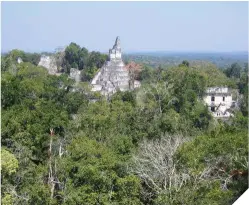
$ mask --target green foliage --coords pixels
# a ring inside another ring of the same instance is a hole
[[[35,53],[27,53],[21,50],[15,49],[13,50],[7,54],[6,58],[10,58],[14,61],[13,62],[17,63],[17,59],[20,57],[21,58],[23,62],[28,62],[33,64],[37,66],[40,60],[41,54]]]
[[[18,168],[18,161],[13,154],[6,150],[7,149],[1,148],[1,170],[3,175],[10,175],[14,173],[15,173]]]
[[[148,66],[144,66],[139,76],[139,79],[137,80],[146,81],[152,81],[152,78],[153,80],[155,73],[154,75],[154,70],[153,68]]]
[[[239,93],[243,95],[243,96],[240,103],[240,109],[243,115],[247,117],[248,115],[248,64],[245,68],[245,72],[242,73],[240,77],[240,79],[238,83],[238,85]]]
[[[211,173],[210,178],[212,179],[206,178],[207,182],[203,181],[197,191],[197,193],[201,193],[202,196],[197,194],[199,203],[204,204],[230,204],[240,196],[247,188],[247,173],[245,177],[233,178],[233,180],[228,183],[228,190],[221,190],[222,183],[230,178],[234,170],[248,171],[247,163],[248,149],[246,141],[247,141],[247,131],[240,131],[236,132],[221,132],[215,135],[198,136],[193,141],[183,144],[177,152],[176,157],[179,161],[179,165],[185,169],[189,169],[193,176],[198,176],[209,166],[213,170],[214,180]],[[221,180],[217,182],[215,176],[217,174]],[[207,184],[209,179],[213,183]]]
[[[15,49],[11,51],[7,56],[11,57],[14,61],[17,61],[18,58],[21,57],[19,58],[24,58],[25,56],[25,52],[17,49]]]
[[[226,174],[220,176],[229,176],[230,171],[236,169],[245,170],[246,158],[248,151],[246,145],[247,107],[248,76],[246,74],[246,68],[242,70],[238,79],[229,78],[212,64],[203,64],[184,61],[182,65],[169,68],[162,64],[155,69],[145,65],[139,77],[142,82],[142,87],[133,91],[117,92],[107,100],[98,93],[91,93],[87,82],[80,82],[75,89],[73,80],[69,79],[67,74],[56,76],[48,75],[46,69],[36,66],[39,55],[35,54],[28,54],[19,50],[14,50],[2,58],[1,104],[2,108],[2,161],[2,204],[129,204],[133,205],[142,204],[230,204],[246,189],[247,185],[245,178],[241,177],[228,183],[227,190],[221,189],[222,182],[215,180],[209,176],[205,180],[196,182],[198,175],[217,159],[227,166]],[[180,133],[194,137],[179,149],[174,157],[178,160],[176,164],[177,172],[190,174],[190,178],[178,191],[175,186],[170,190],[171,194],[164,192],[159,192],[143,182],[143,179],[133,174],[129,169],[133,155],[135,154],[142,139],[153,140],[163,137],[165,133],[172,135]],[[235,112],[235,117],[230,119],[226,124],[213,119],[202,101],[203,94],[208,86],[221,86],[219,85],[238,86],[240,94],[244,95],[241,101],[241,111]],[[108,57],[98,52],[89,52],[75,43],[71,43],[65,50],[65,56],[59,56],[60,60],[68,73],[72,67],[82,70],[82,77],[84,81],[90,81]],[[16,61],[19,56],[25,61],[18,65]],[[50,136],[50,128],[54,129],[54,135]],[[97,102],[90,101],[97,98]]]
[[[229,155],[233,156],[240,150],[239,152],[241,156],[247,156],[247,146],[244,142],[247,140],[247,135],[245,131],[244,132],[228,133],[220,133],[216,135],[206,136],[200,136],[194,139],[196,140],[184,144],[180,150],[179,148],[179,156],[182,164],[187,166],[194,170],[198,170],[202,169],[205,165],[205,158],[209,158],[209,159],[220,156],[224,156]],[[236,168],[241,168],[240,166]],[[237,167],[232,167],[235,168]]]
[[[142,204],[139,199],[140,185],[140,181],[136,176],[132,175],[129,175],[123,178],[119,178],[117,181],[117,185],[116,190],[117,188],[118,192],[116,196],[116,201],[117,199],[118,204],[127,205],[135,205]]]
[[[187,60],[183,60],[181,64],[178,66],[182,66],[189,67],[189,62]]]
[[[242,70],[241,66],[237,63],[233,63],[232,65],[225,70],[225,74],[229,77],[231,78],[231,77],[235,78],[239,78],[240,76],[240,74]]]
[[[13,199],[11,195],[10,194],[6,194],[3,198],[2,196],[1,203],[1,204],[6,205],[12,205],[13,203]]]
[[[189,184],[189,185],[183,187],[181,191],[175,193],[171,198],[167,197],[167,195],[163,193],[158,196],[155,201],[155,204],[162,205],[166,204],[179,205],[181,204],[206,205],[212,204],[217,205],[224,205],[231,204],[231,200],[232,192],[228,190],[224,191],[220,189],[220,184],[216,182],[212,182],[207,185],[206,183],[202,183],[198,184],[195,188]]]
[[[92,67],[101,68],[107,59],[107,55],[103,54],[99,53],[101,52],[96,52],[94,51],[92,52],[91,52],[88,58],[88,59],[87,67]]]
[[[86,68],[82,71],[81,76],[82,81],[85,81],[90,82],[92,80],[99,70],[97,67],[88,67]]]
[[[161,119],[160,126],[161,129],[164,133],[167,132],[171,134],[174,133],[176,133],[181,129],[180,124],[180,114],[175,111],[174,109],[170,109],[168,112],[164,113]]]
[[[177,80],[178,82],[184,80],[189,77],[199,81],[205,82],[205,86],[209,87],[214,86],[227,86],[235,88],[236,87],[235,83],[231,79],[227,78],[223,72],[219,70],[216,66],[210,63],[202,63],[204,64],[196,63],[192,63],[190,68],[185,67],[181,67],[168,69],[168,71],[166,75],[166,80],[170,79],[171,81]]]
[[[66,204],[70,203],[75,204],[80,203],[83,201],[89,204],[94,204],[98,203],[103,204],[109,204],[113,202],[120,204],[139,204],[137,198],[139,191],[139,181],[137,177],[130,175],[122,177],[119,176],[117,155],[108,148],[94,140],[79,136],[74,139],[68,149],[71,154],[64,161],[65,168],[69,178],[69,186],[68,191],[70,196],[65,202]]]
[[[248,125],[248,116],[244,116],[242,112],[237,111],[235,114],[234,118],[231,121],[230,125],[225,124],[226,129],[232,132],[240,132],[238,131],[243,130],[247,129]]]
[[[189,126],[194,127],[200,129],[207,129],[211,116],[205,106],[200,100],[204,94],[207,85],[207,78],[204,74],[200,72],[195,69],[184,67],[175,67],[165,71],[165,80],[172,88],[167,93],[163,87],[163,83],[161,86],[158,82],[157,85],[158,85],[153,92],[155,97],[151,99],[156,105],[157,103],[153,100],[155,100],[161,103],[161,110],[170,116],[172,112],[168,112],[168,110],[173,109],[176,113],[180,115],[181,121],[182,122],[178,124],[184,124],[182,118],[184,118]],[[149,95],[144,99],[150,100]],[[175,127],[175,131],[179,128]]]
[[[65,60],[64,65],[67,73],[71,72],[70,71],[70,68],[75,68],[81,70],[86,64],[85,59],[86,59],[88,55],[88,52],[85,48],[81,49],[81,47],[75,43],[70,43],[70,44],[65,50]]]
[[[13,204],[14,198],[13,194],[9,193],[9,189],[6,188],[12,186],[11,182],[13,178],[15,173],[17,172],[19,165],[17,158],[10,152],[5,148],[3,147],[1,147],[1,180],[1,196],[2,196],[1,200],[2,204],[9,205]]]
[[[50,200],[50,191],[46,184],[46,177],[47,171],[46,162],[48,155],[47,153],[49,141],[49,128],[54,128],[57,135],[54,139],[55,144],[65,137],[65,132],[69,119],[69,115],[68,111],[77,113],[77,108],[84,99],[84,95],[79,95],[79,102],[70,99],[76,97],[78,93],[69,93],[69,89],[72,83],[71,81],[67,80],[67,76],[60,75],[60,77],[52,76],[48,76],[46,70],[28,63],[22,63],[17,66],[17,72],[14,74],[10,73],[8,70],[2,73],[2,131],[2,145],[7,147],[15,156],[19,163],[19,168],[15,175],[19,179],[18,185],[12,177],[6,178],[3,182],[3,194],[9,193],[9,190],[13,190],[11,194],[18,192],[19,198],[12,198],[16,204],[28,203],[35,204],[47,204]],[[14,190],[17,185],[19,190]],[[65,101],[60,101],[60,99]]]
[[[83,80],[88,81],[93,78],[94,74],[96,73],[97,69],[101,68],[104,63],[107,59],[107,55],[99,53],[94,51],[89,53],[87,49],[83,47],[82,48],[78,45],[75,43],[70,43],[70,45],[66,47],[65,52],[65,54],[62,67],[63,66],[65,69],[66,73],[69,73],[71,68],[75,68],[81,70],[83,70]]]
[[[135,99],[136,97],[134,92],[130,91],[120,92],[122,91],[118,91],[112,96],[111,100],[112,102],[119,101],[131,103],[134,107],[136,104],[136,99]]]

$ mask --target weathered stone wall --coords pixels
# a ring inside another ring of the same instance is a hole
[[[48,70],[49,74],[53,74],[53,75],[57,73],[58,71],[56,63],[55,57],[51,56],[41,56],[40,61],[38,65],[41,66],[45,67]]]
[[[237,102],[232,100],[232,93],[230,89],[226,87],[211,87],[206,90],[206,94],[203,99],[204,99],[204,101],[207,105],[209,109],[212,113],[214,117],[228,117],[233,116],[231,112],[231,109],[235,107]]]
[[[81,71],[75,68],[71,68],[70,71],[70,78],[74,79],[77,83],[80,82],[81,78]]]
[[[17,61],[18,63],[19,64],[23,62],[22,58],[18,57]]]

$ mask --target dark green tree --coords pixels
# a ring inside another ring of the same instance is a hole
[[[184,66],[189,67],[189,62],[187,60],[183,60],[181,64],[178,66]]]
[[[225,73],[228,77],[233,78],[240,78],[240,75],[242,70],[241,66],[237,63],[233,63],[232,65],[225,70]]]
[[[69,73],[71,68],[75,68],[81,70],[86,66],[87,62],[88,55],[88,51],[86,48],[82,48],[78,45],[75,43],[70,43],[70,44],[65,50],[65,55],[63,65],[64,69],[65,67],[66,73]]]

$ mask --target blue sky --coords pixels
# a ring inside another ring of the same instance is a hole
[[[120,36],[122,49],[126,52],[133,51],[213,51],[217,52],[224,51],[228,52],[235,51],[246,51],[248,48],[248,2],[2,2],[1,10],[1,29],[2,51],[7,51],[16,48],[31,52],[38,51],[53,51],[56,47],[68,45],[70,42],[74,42],[91,50],[106,52],[114,43],[116,36]]]

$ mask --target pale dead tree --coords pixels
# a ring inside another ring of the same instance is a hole
[[[156,191],[158,194],[166,191],[170,198],[172,191],[179,191],[186,182],[190,179],[190,175],[186,172],[187,173],[183,173],[178,172],[176,168],[177,162],[173,157],[178,147],[188,140],[181,135],[175,135],[173,136],[165,136],[160,139],[151,141],[145,140],[139,145],[139,149],[138,154],[133,156],[134,165],[130,168],[131,172],[139,176],[147,186]]]
[[[206,157],[205,162],[205,168],[198,173],[192,171],[187,167],[180,166],[180,162],[173,156],[181,145],[189,140],[181,135],[176,135],[174,136],[165,136],[160,139],[154,140],[144,140],[140,143],[138,153],[133,156],[133,166],[129,167],[130,171],[135,174],[152,190],[159,194],[167,195],[171,202],[174,203],[174,196],[172,193],[181,191],[181,189],[188,181],[191,185],[191,190],[194,191],[198,190],[204,184],[207,186],[215,181],[220,182],[221,190],[227,190],[229,186],[228,186],[235,178],[247,176],[248,164],[248,160],[245,156],[229,155],[214,157]],[[233,166],[238,166],[240,163],[240,169]],[[179,171],[175,167],[180,167]],[[145,195],[148,194],[145,190]]]
[[[55,158],[53,161],[53,149],[52,151],[53,145],[54,129],[52,128],[50,128],[50,140],[48,154],[49,157],[48,162],[49,166],[48,181],[49,186],[50,184],[50,188],[51,196],[50,194],[51,200],[54,196],[55,188],[56,184],[61,184],[56,176],[57,170],[57,168]],[[61,145],[60,143],[59,150],[59,154],[61,158],[62,153],[63,154]]]
[[[59,146],[59,155],[60,159],[63,154],[63,151],[62,147],[63,143],[61,139],[60,141]]]
[[[152,97],[158,108],[159,114],[162,114],[165,108],[169,106],[174,103],[177,99],[176,97],[172,97],[172,93],[173,85],[168,83],[169,82],[158,82],[156,83],[152,83],[147,86],[141,88],[140,90],[141,90],[139,94],[139,99],[137,99],[141,102],[137,102],[140,104],[145,104],[141,101],[146,101],[148,98],[146,97]]]
[[[49,173],[48,182],[51,187],[50,189],[51,191],[51,198],[53,198],[55,185],[54,180],[52,165],[52,147],[54,132],[53,128],[50,128],[50,137],[49,152],[48,151],[49,159]]]
[[[65,155],[66,150],[65,152],[65,145],[67,142],[67,141],[66,137],[60,137],[58,140],[58,141],[55,146],[55,149],[58,150],[58,153],[60,159],[64,153]]]

